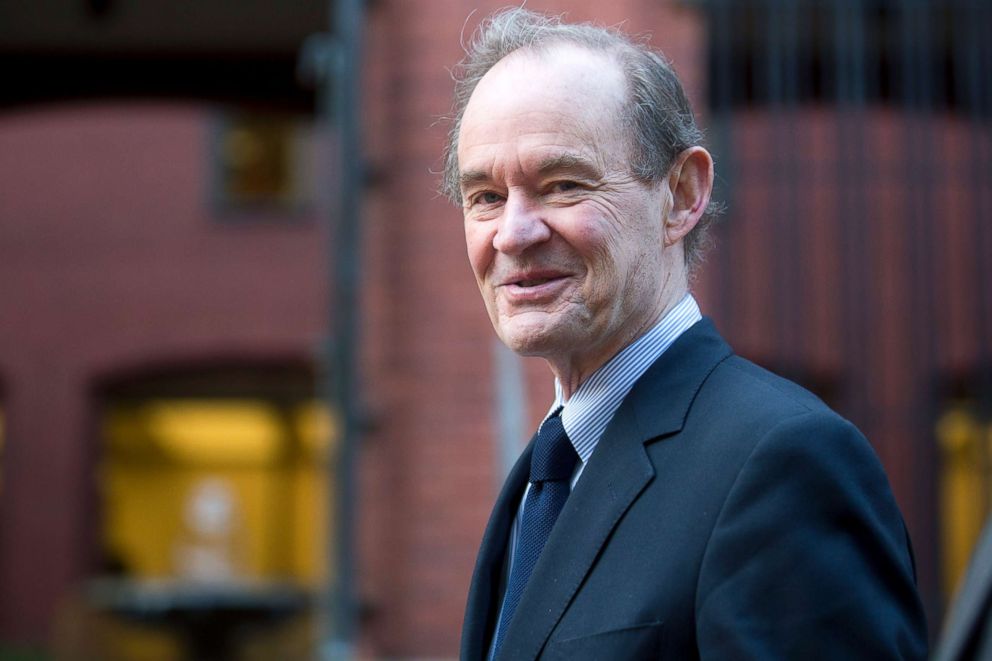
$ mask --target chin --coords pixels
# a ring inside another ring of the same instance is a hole
[[[569,340],[562,328],[541,326],[535,327],[518,327],[512,325],[496,329],[501,340],[506,346],[519,355],[528,356],[544,357],[560,352],[560,347],[568,345]]]

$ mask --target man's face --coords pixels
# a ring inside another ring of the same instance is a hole
[[[618,66],[607,56],[568,45],[540,54],[517,51],[498,63],[478,84],[465,111],[459,135],[458,158],[468,256],[495,330],[505,344],[518,353],[546,357],[558,372],[587,375],[653,324],[663,312],[673,263],[672,249],[664,249],[663,226],[672,198],[666,182],[651,186],[634,178],[629,171],[628,151],[618,121],[626,87]]]

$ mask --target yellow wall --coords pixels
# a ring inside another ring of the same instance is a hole
[[[950,408],[939,420],[937,432],[942,456],[940,491],[942,578],[944,596],[950,598],[962,577],[970,559],[972,551],[992,507],[992,424],[984,423],[977,418],[966,403],[959,403]]]
[[[104,431],[106,450],[100,473],[104,512],[104,547],[119,559],[131,576],[222,579],[285,579],[313,585],[326,578],[329,504],[328,471],[333,422],[315,402],[280,407],[264,400],[222,399],[196,400],[171,399],[112,405],[105,416]],[[221,509],[221,525],[204,527],[192,502],[199,495],[201,504],[207,500],[206,519]]]

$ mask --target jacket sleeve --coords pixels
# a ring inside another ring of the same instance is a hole
[[[723,505],[705,551],[699,577],[696,604],[697,641],[702,659],[926,659],[927,649],[925,618],[915,585],[915,573],[908,536],[880,463],[864,437],[852,425],[828,412],[808,412],[779,423],[758,442],[741,469]]]

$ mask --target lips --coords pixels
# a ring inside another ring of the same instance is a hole
[[[528,287],[533,287],[541,285],[559,278],[539,278],[535,279],[530,279],[522,280],[512,283],[518,286],[527,288]]]
[[[505,303],[515,307],[520,306],[526,307],[547,305],[561,297],[572,282],[572,273],[556,270],[549,269],[545,270],[533,270],[512,272],[497,280],[497,290],[501,292],[501,298]]]
[[[560,280],[569,276],[568,274],[561,271],[543,270],[541,271],[531,271],[519,273],[512,273],[504,277],[499,279],[500,286],[511,286],[525,288],[539,287],[553,281]]]

